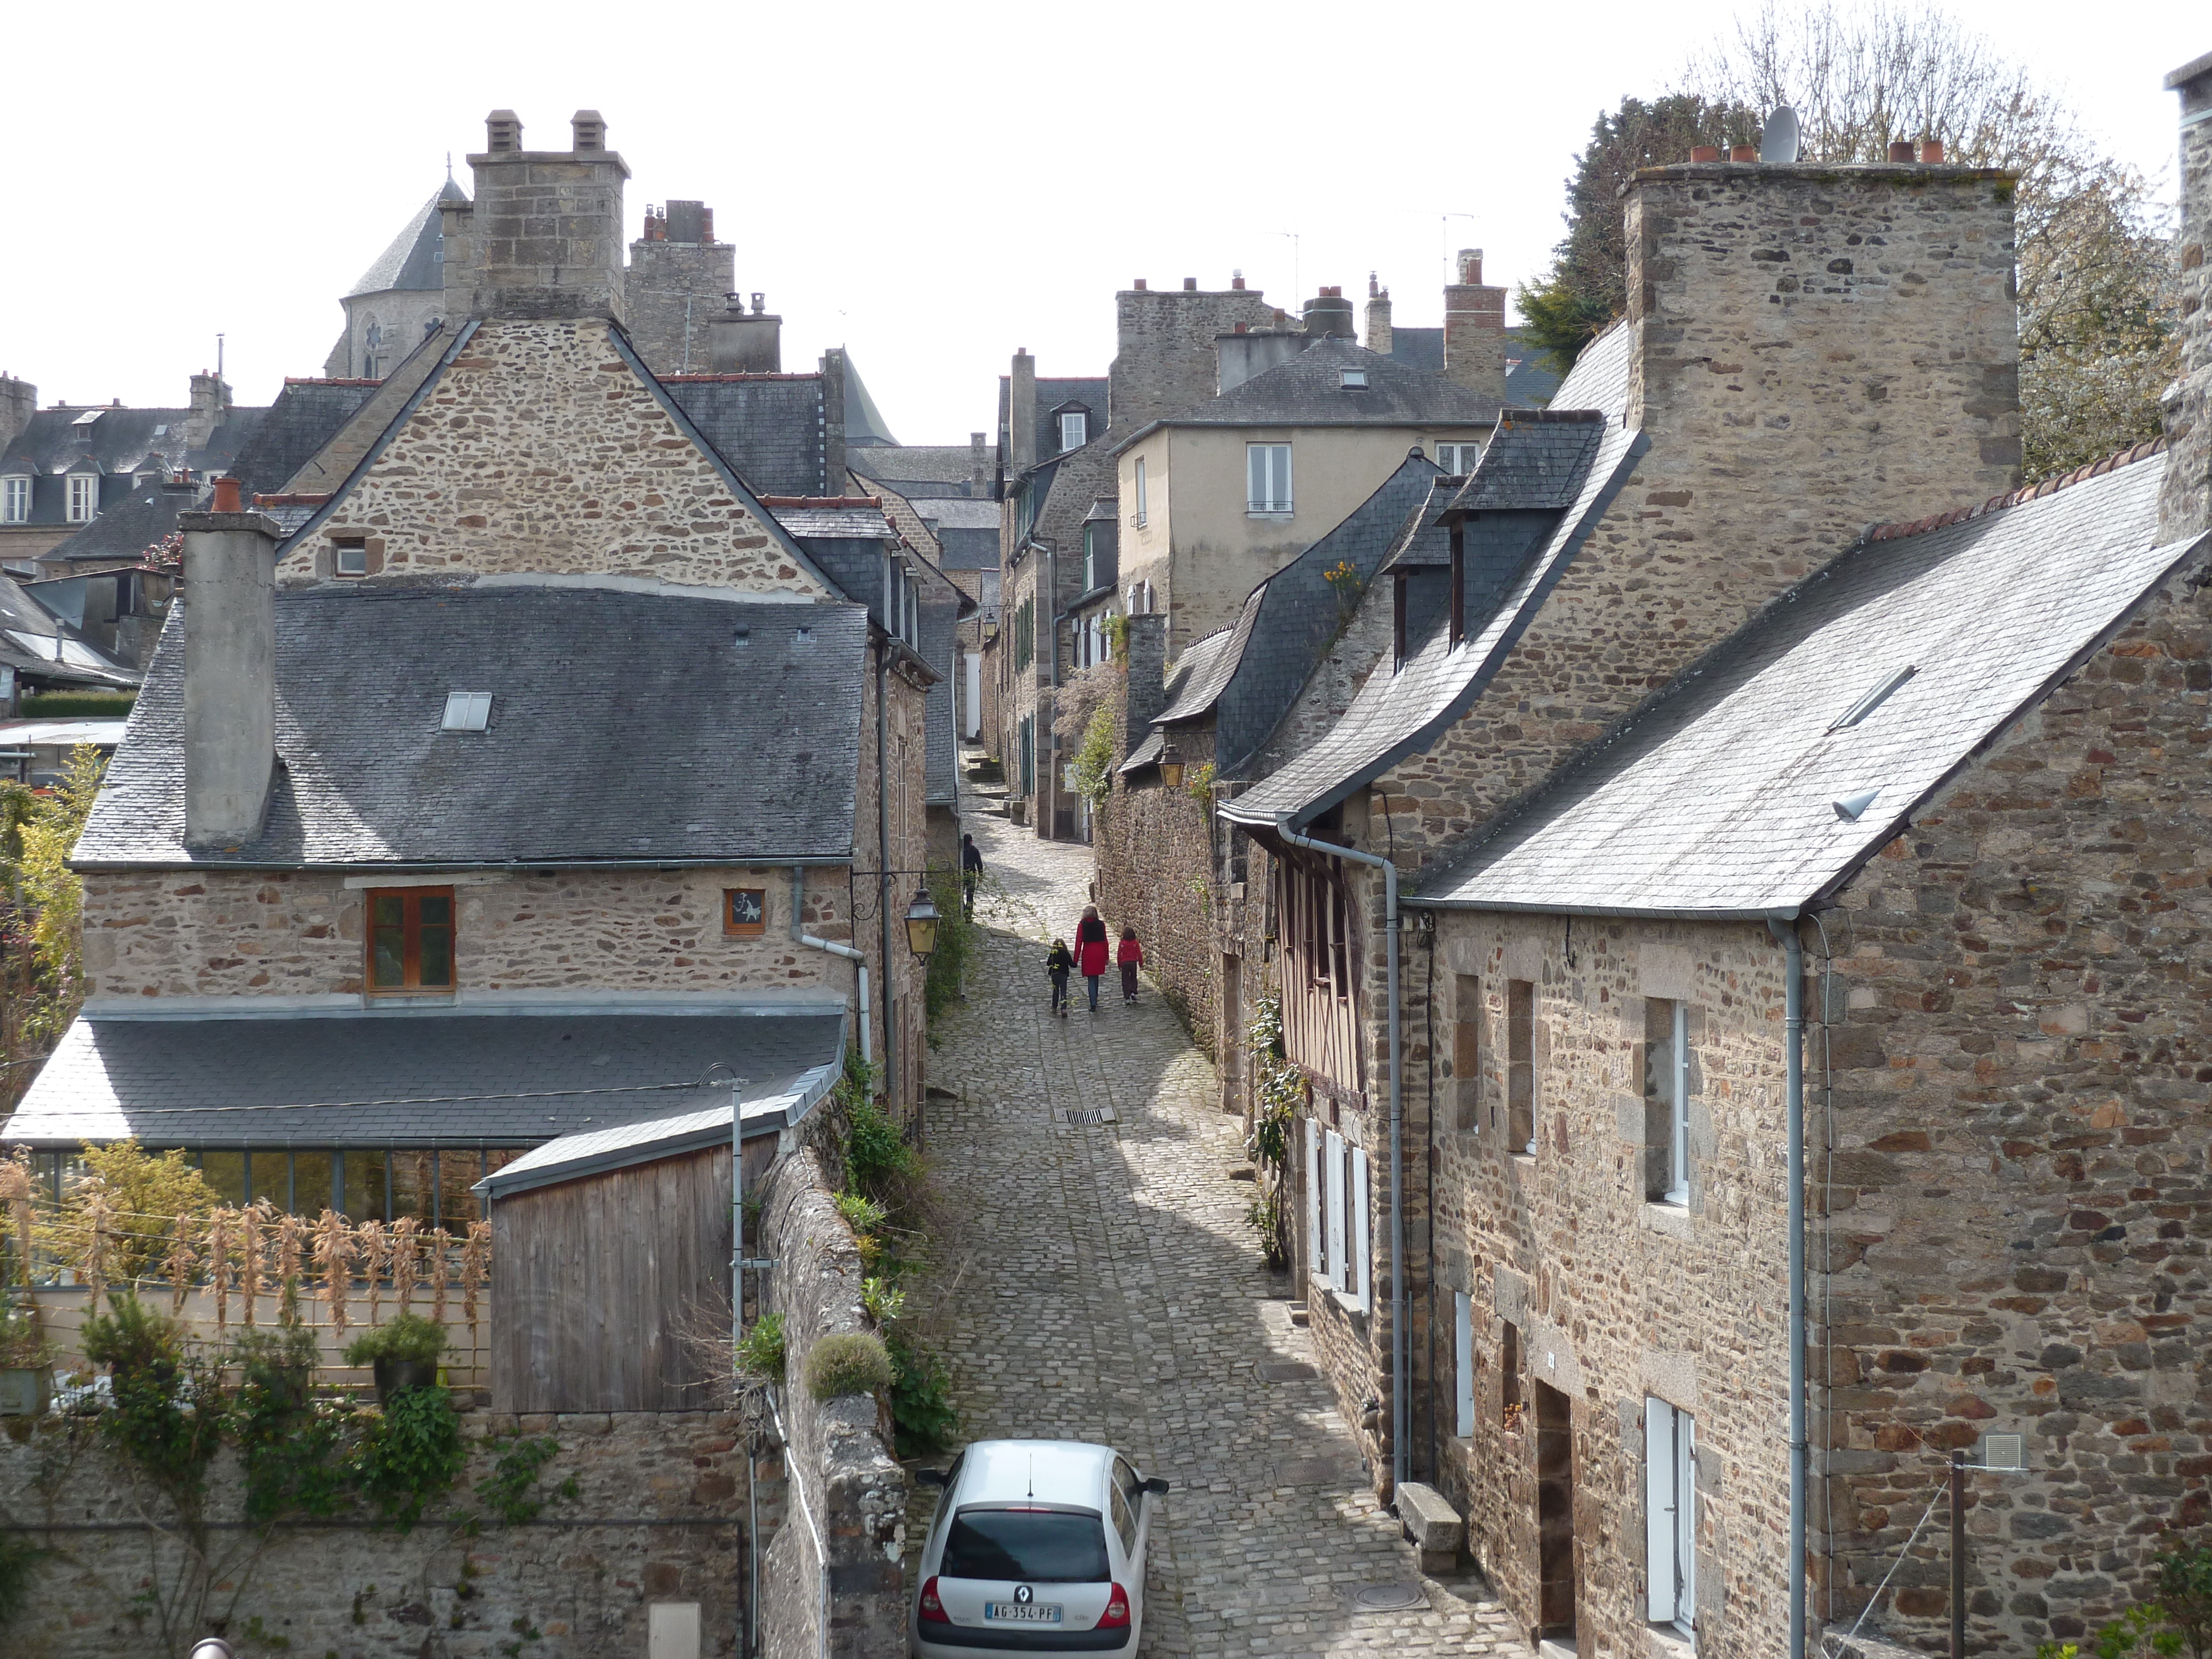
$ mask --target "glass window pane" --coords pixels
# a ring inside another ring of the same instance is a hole
[[[235,1151],[204,1151],[200,1155],[200,1168],[204,1177],[227,1206],[238,1206],[246,1202],[245,1153]]]
[[[398,896],[380,896],[372,899],[372,920],[375,926],[398,927],[404,922],[404,900]]]
[[[421,930],[418,944],[419,968],[419,984],[422,987],[451,987],[453,983],[453,931],[450,926],[432,927],[426,924]]]
[[[381,1149],[348,1149],[343,1157],[344,1215],[355,1221],[386,1218],[386,1152]]]
[[[476,1148],[448,1148],[440,1151],[439,1177],[441,1190],[440,1224],[456,1233],[465,1232],[469,1223],[482,1215],[482,1197],[471,1189],[483,1174],[482,1152]]]
[[[289,1200],[289,1155],[282,1150],[258,1150],[246,1154],[247,1195],[249,1201],[265,1198],[280,1210],[286,1208]]]
[[[453,898],[447,895],[425,895],[418,902],[420,921],[426,927],[432,925],[450,925],[452,919]]]
[[[331,1154],[326,1151],[301,1151],[293,1154],[292,1209],[295,1213],[310,1218],[319,1216],[331,1203]]]
[[[413,1214],[425,1228],[434,1224],[435,1195],[434,1182],[434,1152],[427,1151],[400,1151],[392,1153],[392,1219]]]
[[[372,984],[380,987],[398,987],[404,984],[404,934],[398,927],[386,927],[380,926],[373,931],[371,964]]]

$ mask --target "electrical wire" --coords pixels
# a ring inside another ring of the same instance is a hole
[[[1831,1632],[1823,1636],[1826,1643],[1848,1643],[1857,1636],[1866,1620],[1887,1589],[1892,1579],[1906,1558],[1937,1505],[1943,1501],[1948,1492],[1948,1486],[1938,1488],[1887,1571],[1847,1635],[1839,1638]],[[1837,1646],[1828,1649],[1832,1655],[1839,1650]]]

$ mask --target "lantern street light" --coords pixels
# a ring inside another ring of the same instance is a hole
[[[935,950],[939,916],[925,884],[919,887],[914,901],[906,914],[905,922],[910,950],[918,959],[926,964]]]
[[[1184,770],[1183,759],[1179,750],[1170,745],[1163,748],[1158,763],[1163,782],[1165,787],[1171,789],[1181,787]]]

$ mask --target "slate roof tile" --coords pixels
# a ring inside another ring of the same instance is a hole
[[[665,377],[661,384],[709,442],[756,493],[817,496],[831,487],[826,465],[822,377],[816,374],[794,375]]]
[[[1489,424],[1498,417],[1500,406],[1455,384],[1333,336],[1316,341],[1301,352],[1221,394],[1154,425],[1274,426]],[[1346,386],[1343,379],[1347,370],[1364,374],[1364,386]],[[1116,453],[1153,428],[1148,426],[1121,438]]]

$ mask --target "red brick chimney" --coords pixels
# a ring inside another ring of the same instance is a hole
[[[1482,283],[1482,250],[1463,248],[1457,256],[1457,281],[1444,289],[1444,372],[1446,379],[1480,396],[1503,403],[1505,393],[1504,313],[1505,289]]]

